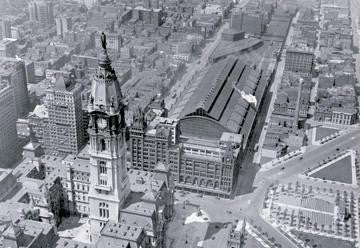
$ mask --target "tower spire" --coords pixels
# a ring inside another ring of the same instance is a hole
[[[100,39],[102,48],[100,50],[98,56],[98,67],[92,80],[91,94],[90,98],[91,100],[88,107],[89,108],[89,112],[94,111],[100,111],[112,115],[117,114],[121,107],[122,95],[120,87],[115,71],[112,66],[107,50],[107,45],[106,36],[103,31]]]
[[[90,187],[88,196],[90,208],[90,231],[92,239],[95,240],[99,237],[101,229],[108,220],[119,221],[120,211],[130,191],[130,185],[126,165],[126,155],[125,132],[126,129],[124,104],[122,102],[122,96],[119,83],[107,52],[106,36],[103,32],[100,38],[101,44],[98,59],[98,67],[93,77],[92,82],[89,106],[90,122],[88,131],[90,139]]]

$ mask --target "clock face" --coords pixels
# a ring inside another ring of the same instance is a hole
[[[107,120],[103,118],[99,118],[97,121],[98,126],[101,130],[102,129],[106,128],[107,124]]]

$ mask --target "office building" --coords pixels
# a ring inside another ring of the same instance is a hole
[[[131,162],[132,168],[148,171],[153,171],[159,163],[169,164],[175,185],[178,189],[182,189],[197,192],[228,198],[231,196],[235,180],[235,176],[240,168],[239,161],[241,155],[242,136],[228,133],[224,133],[222,138],[218,141],[183,137],[179,138],[179,134],[178,121],[172,119],[157,117],[149,126],[141,125],[141,118],[137,118],[130,131],[130,142]]]
[[[82,1],[86,6],[89,10],[90,9],[94,6],[98,5],[99,4],[99,0],[82,0]]]
[[[32,1],[28,3],[29,17],[31,21],[37,21],[37,14],[36,5],[35,1]]]
[[[135,18],[142,21],[145,24],[150,24],[153,26],[157,27],[162,25],[164,21],[163,17],[164,15],[163,11],[161,9],[150,7],[152,8],[145,8],[141,6],[138,6],[133,9],[133,18]]]
[[[6,169],[0,168],[0,200],[3,201],[7,198],[5,197],[14,190],[18,184],[16,176],[11,169]]]
[[[54,9],[53,2],[44,0],[35,0],[28,3],[29,12],[30,20],[33,21],[37,21],[43,24],[52,24],[54,21],[54,15],[53,13]]]
[[[255,35],[261,35],[265,30],[268,18],[267,19],[267,14],[263,12],[255,13],[247,13],[243,11],[241,11],[231,15],[230,27],[233,29]]]
[[[313,52],[309,50],[288,48],[286,52],[286,55],[285,70],[290,71],[304,73],[311,74],[312,72],[313,67],[314,63],[314,59],[315,57]]]
[[[12,38],[11,31],[11,22],[9,20],[3,19],[0,22],[0,40],[6,38]]]
[[[261,107],[263,95],[267,86],[267,82],[262,75],[232,56],[215,64],[205,73],[199,76],[184,94],[184,98],[179,101],[178,108],[174,112],[171,118],[165,118],[157,117],[149,124],[145,122],[144,114],[140,110],[135,114],[134,123],[130,130],[130,150],[131,156],[130,161],[132,168],[151,172],[159,163],[169,164],[177,188],[224,197],[231,197],[243,155],[243,151],[252,135],[254,123],[257,113],[257,108]],[[236,91],[235,87],[245,91],[257,99],[256,107],[252,106]]]
[[[48,154],[50,153],[47,151],[47,145],[50,141],[48,124],[48,111],[45,105],[37,105],[33,111],[34,112],[30,112],[28,116],[28,120],[29,128],[32,130],[33,134],[32,134],[36,140],[42,147],[47,155]]]
[[[69,17],[58,17],[55,19],[57,35],[60,36],[64,37],[65,33],[69,32],[71,29],[71,18]]]
[[[7,168],[12,166],[15,161],[19,158],[20,152],[18,143],[17,139],[16,120],[15,100],[13,88],[7,83],[3,81],[4,82],[0,82],[0,168]]]
[[[122,44],[122,38],[120,34],[118,33],[108,33],[106,34],[107,40],[107,49],[111,50],[110,51],[114,50],[116,51],[120,51]],[[95,36],[95,45],[97,49],[101,48],[101,33],[98,32]]]
[[[26,81],[25,65],[23,61],[11,58],[0,58],[0,79],[3,80],[8,81],[12,87],[14,91],[15,102],[16,106],[16,115],[18,119],[27,115],[29,110],[29,98]]]
[[[29,60],[26,60],[24,61],[25,65],[25,70],[26,80],[27,84],[34,84],[35,82],[35,65],[33,61]]]
[[[49,137],[48,144],[46,144],[46,149],[51,155],[62,156],[69,154],[77,154],[84,144],[83,117],[82,109],[81,94],[83,89],[81,85],[74,82],[72,78],[66,79],[61,75],[57,75],[55,81],[55,85],[46,91],[46,96],[45,103],[48,110],[48,119]]]
[[[347,106],[348,107],[333,107],[332,110],[331,118],[330,122],[335,124],[344,125],[352,125],[357,123],[358,119],[358,112],[356,108],[351,107]]]
[[[15,39],[20,40],[23,38],[24,34],[23,30],[20,28],[16,26],[12,26],[11,29],[11,38]]]
[[[5,38],[1,40],[0,41],[0,57],[10,57],[14,58],[16,56],[17,48],[17,40],[15,39],[9,38]]]

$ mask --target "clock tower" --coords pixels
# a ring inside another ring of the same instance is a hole
[[[112,220],[116,222],[119,220],[119,212],[124,202],[130,191],[130,186],[127,174],[126,161],[126,154],[125,131],[126,126],[124,116],[124,106],[122,102],[122,96],[119,84],[106,49],[106,37],[103,33],[101,39],[102,45],[102,49],[97,60],[99,65],[92,79],[91,93],[88,108],[90,118],[88,131],[90,139],[90,186],[89,195],[91,238],[92,240],[97,239],[102,228],[108,220]]]

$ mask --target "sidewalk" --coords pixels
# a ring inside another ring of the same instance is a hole
[[[283,48],[281,56],[281,60],[278,64],[276,69],[276,73],[272,84],[269,91],[272,93],[272,97],[269,106],[270,104],[265,120],[265,124],[261,133],[258,143],[258,151],[255,153],[253,161],[256,164],[260,164],[261,159],[262,149],[264,143],[267,130],[267,123],[269,123],[270,119],[271,116],[274,109],[274,104],[277,96],[277,92],[280,86],[282,79],[285,67],[285,58],[286,50],[284,49]],[[290,45],[292,41],[294,29],[293,25],[297,22],[299,16],[299,12],[298,12],[295,17],[294,17],[289,30],[288,35],[286,39],[284,47],[286,47]]]
[[[275,168],[281,165],[282,165],[282,163],[296,158],[305,153],[307,147],[301,147],[301,148],[295,151],[289,153],[282,157],[278,158],[276,158],[262,165],[261,164],[261,169],[258,171],[260,172],[264,172]]]

